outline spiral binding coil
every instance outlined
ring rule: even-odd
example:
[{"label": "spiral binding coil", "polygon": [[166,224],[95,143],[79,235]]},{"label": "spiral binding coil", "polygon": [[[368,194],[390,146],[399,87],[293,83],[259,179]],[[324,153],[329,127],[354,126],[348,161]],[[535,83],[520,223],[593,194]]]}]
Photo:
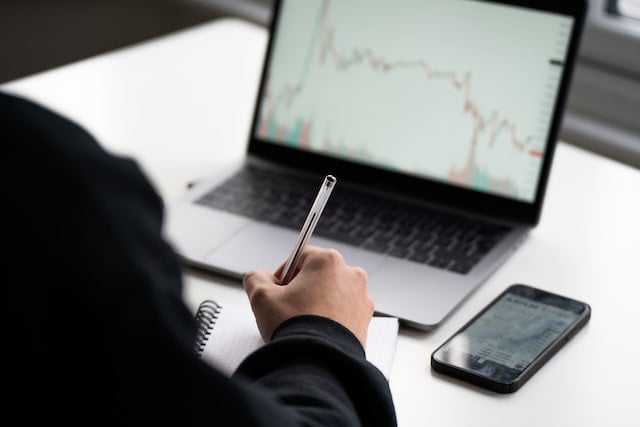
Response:
[{"label": "spiral binding coil", "polygon": [[211,300],[206,300],[201,303],[196,314],[195,319],[197,326],[197,331],[195,345],[195,350],[197,355],[200,356],[204,348],[214,326],[221,312],[222,306]]}]

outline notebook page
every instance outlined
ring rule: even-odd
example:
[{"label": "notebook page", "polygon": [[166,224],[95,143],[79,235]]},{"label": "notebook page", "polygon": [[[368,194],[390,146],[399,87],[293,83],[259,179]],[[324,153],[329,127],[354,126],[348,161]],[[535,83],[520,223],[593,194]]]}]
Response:
[{"label": "notebook page", "polygon": [[366,349],[366,356],[369,361],[377,367],[384,375],[388,379],[391,371],[396,345],[399,326],[398,318],[393,317],[373,317],[369,325]]},{"label": "notebook page", "polygon": [[[264,344],[259,332],[252,312],[246,306],[224,305],[200,356],[207,363],[216,367],[227,375],[231,375],[248,355]],[[391,317],[374,317],[369,326],[366,353],[367,359],[377,367],[388,378],[391,370],[398,332],[398,319]]]},{"label": "notebook page", "polygon": [[230,376],[247,356],[265,343],[259,333],[253,314],[249,308],[226,304],[223,307],[201,355],[201,359]]}]

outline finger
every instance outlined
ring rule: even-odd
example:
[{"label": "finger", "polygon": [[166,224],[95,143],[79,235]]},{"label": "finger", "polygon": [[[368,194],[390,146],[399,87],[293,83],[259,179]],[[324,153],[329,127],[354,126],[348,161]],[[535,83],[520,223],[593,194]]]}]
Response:
[{"label": "finger", "polygon": [[361,282],[367,284],[368,282],[368,276],[366,272],[363,268],[356,266],[349,266],[353,275]]},{"label": "finger", "polygon": [[[298,265],[294,266],[294,272],[292,276],[293,278],[299,272],[301,267],[305,260],[309,255],[323,249],[313,245],[306,245],[301,252],[300,257],[298,261]],[[284,268],[288,260],[285,260],[276,270],[273,275],[277,278],[281,278],[283,273]]]},{"label": "finger", "polygon": [[286,261],[285,261],[278,267],[274,273],[274,276],[279,278],[283,276],[282,275]]},{"label": "finger", "polygon": [[260,270],[253,270],[244,274],[242,279],[242,283],[245,290],[249,295],[259,286],[266,284],[273,284],[277,283],[276,276],[268,272]]},{"label": "finger", "polygon": [[322,248],[315,248],[317,249],[309,253],[308,253],[305,261],[308,260],[308,264],[313,264],[322,268],[326,268],[328,266],[347,267],[344,259],[340,252],[335,249],[331,248],[326,249]]}]

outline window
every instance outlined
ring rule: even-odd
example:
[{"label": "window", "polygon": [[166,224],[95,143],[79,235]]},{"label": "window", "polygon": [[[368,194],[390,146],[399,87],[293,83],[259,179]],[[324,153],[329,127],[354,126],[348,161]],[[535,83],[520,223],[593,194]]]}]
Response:
[{"label": "window", "polygon": [[625,18],[640,20],[640,0],[611,0],[608,6],[608,10],[611,14],[619,16]]},{"label": "window", "polygon": [[640,6],[640,0],[590,0],[588,15],[572,85],[566,114],[561,135],[562,139],[630,164],[640,167],[640,69],[640,21],[638,17]]}]

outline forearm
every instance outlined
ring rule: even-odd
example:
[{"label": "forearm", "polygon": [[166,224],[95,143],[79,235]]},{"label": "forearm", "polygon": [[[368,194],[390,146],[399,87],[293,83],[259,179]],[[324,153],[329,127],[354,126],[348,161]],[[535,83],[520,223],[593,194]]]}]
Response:
[{"label": "forearm", "polygon": [[315,316],[299,316],[283,323],[274,333],[272,341],[246,359],[234,375],[243,377],[272,391],[279,401],[294,413],[301,423],[307,425],[396,425],[395,414],[388,383],[380,371],[367,361],[363,350],[355,336],[348,330],[332,320]]}]

